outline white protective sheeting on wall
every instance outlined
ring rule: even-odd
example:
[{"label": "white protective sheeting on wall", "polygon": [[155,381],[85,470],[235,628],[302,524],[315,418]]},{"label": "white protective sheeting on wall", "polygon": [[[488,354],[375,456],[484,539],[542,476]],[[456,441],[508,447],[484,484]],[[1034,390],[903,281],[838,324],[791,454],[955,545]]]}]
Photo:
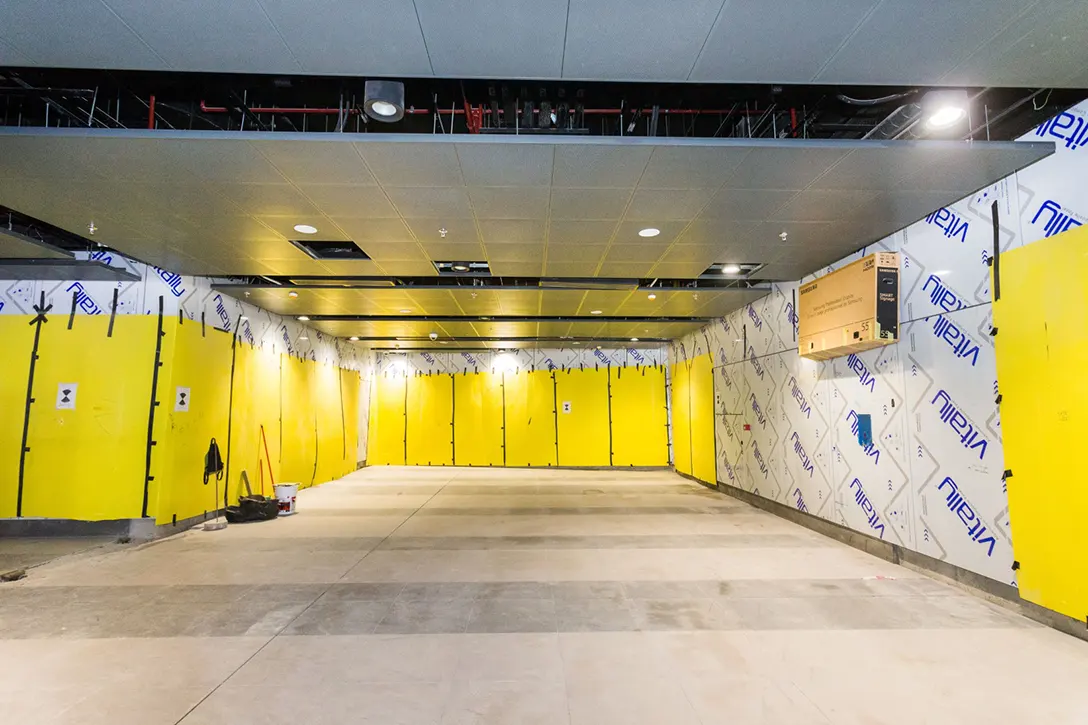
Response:
[{"label": "white protective sheeting on wall", "polygon": [[[1088,222],[1088,105],[1087,101],[1033,129],[1023,140],[1053,140],[1057,153],[822,270],[820,275],[877,250],[902,253],[900,343],[823,363],[802,359],[796,354],[796,296],[798,283],[776,284],[770,295],[670,345],[670,363],[714,350],[718,480],[1005,583],[1015,584],[999,419],[988,262],[993,252],[992,202],[998,202],[1001,250],[1005,251]],[[959,495],[988,529],[987,536],[973,536],[963,519]],[[872,415],[873,442],[864,448],[857,441],[857,415]]]}]

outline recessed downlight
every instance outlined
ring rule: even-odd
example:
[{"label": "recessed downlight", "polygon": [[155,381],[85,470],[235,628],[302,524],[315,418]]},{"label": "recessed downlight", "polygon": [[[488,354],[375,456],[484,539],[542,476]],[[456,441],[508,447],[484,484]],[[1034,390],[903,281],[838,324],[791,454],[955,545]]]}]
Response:
[{"label": "recessed downlight", "polygon": [[359,337],[357,336],[352,336],[348,339],[353,342],[360,340],[359,339]]},{"label": "recessed downlight", "polygon": [[297,224],[292,228],[297,232],[303,234],[315,234],[319,231],[317,228],[311,225],[305,224]]},{"label": "recessed downlight", "polygon": [[650,238],[655,237],[660,234],[660,230],[656,228],[651,227],[642,229],[638,233],[639,237]]},{"label": "recessed downlight", "polygon": [[930,128],[937,129],[946,128],[953,125],[963,119],[966,114],[966,110],[960,107],[947,106],[936,111],[927,119],[927,124]]},{"label": "recessed downlight", "polygon": [[651,300],[655,300],[657,297],[657,295],[653,293],[651,293],[648,295],[648,299]]},{"label": "recessed downlight", "polygon": [[629,340],[632,342],[638,342],[639,340],[640,339],[636,337],[633,337]]},{"label": "recessed downlight", "polygon": [[376,114],[387,117],[395,115],[399,109],[393,104],[385,101],[377,100],[370,105],[371,110]]},{"label": "recessed downlight", "polygon": [[735,274],[740,273],[741,269],[739,265],[731,264],[727,264],[722,266],[721,270],[723,274]]},{"label": "recessed downlight", "polygon": [[289,298],[297,298],[298,296],[298,292],[294,291],[289,291],[288,294]]},{"label": "recessed downlight", "polygon": [[591,310],[590,313],[592,315],[598,315],[602,314],[602,310],[597,309],[599,310]]},{"label": "recessed downlight", "polygon": [[302,316],[298,316],[296,319],[299,321],[308,321],[311,319],[307,316],[303,315]]},{"label": "recessed downlight", "polygon": [[452,265],[452,270],[459,272],[467,272],[471,268],[466,264],[460,263],[456,263]]}]

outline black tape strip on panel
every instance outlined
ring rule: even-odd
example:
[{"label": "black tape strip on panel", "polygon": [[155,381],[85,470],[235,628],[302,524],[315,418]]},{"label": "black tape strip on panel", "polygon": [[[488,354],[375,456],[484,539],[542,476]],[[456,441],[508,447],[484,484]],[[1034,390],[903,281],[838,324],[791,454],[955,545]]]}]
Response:
[{"label": "black tape strip on panel", "polygon": [[163,327],[164,297],[159,295],[158,304],[158,317],[155,354],[150,398],[145,459],[145,472],[141,512],[141,517],[148,518],[149,492],[149,484],[155,479],[151,474],[152,449],[158,443],[153,439],[154,429],[155,413],[159,403],[157,399],[157,389],[159,377],[159,371],[162,365],[161,359],[162,339],[165,334]]},{"label": "black tape strip on panel", "polygon": [[408,387],[407,376],[405,382],[403,413],[403,465],[407,465],[407,407]]},{"label": "black tape strip on panel", "polygon": [[998,202],[996,199],[991,206],[993,233],[993,255],[992,259],[993,273],[993,297],[994,301],[1000,300],[1000,227]]},{"label": "black tape strip on panel", "polygon": [[75,315],[77,306],[78,298],[78,292],[74,290],[73,294],[72,299],[71,309],[68,322],[67,329],[70,330],[73,328],[74,320]]},{"label": "black tape strip on panel", "polygon": [[346,419],[344,405],[342,382],[342,371],[338,368],[337,373],[338,377],[339,397],[342,428],[342,441],[343,449],[342,458],[346,460]]},{"label": "black tape strip on panel", "polygon": [[456,407],[456,388],[454,376],[450,376],[451,388],[451,460],[453,465],[457,465],[456,458],[455,431]]},{"label": "black tape strip on panel", "polygon": [[178,325],[180,326],[183,324],[184,320],[184,313],[181,307],[179,307],[178,312]]},{"label": "black tape strip on panel", "polygon": [[202,337],[206,337],[206,331],[205,312],[201,311],[201,331]]},{"label": "black tape strip on panel", "polygon": [[113,292],[111,306],[111,313],[108,327],[107,336],[108,338],[112,337],[116,316],[118,304],[118,289],[114,287]]},{"label": "black tape strip on panel", "polygon": [[501,375],[501,380],[500,385],[502,396],[502,439],[503,461],[503,465],[505,468],[507,461],[506,430],[506,413],[505,390],[505,371]]},{"label": "black tape strip on panel", "polygon": [[556,465],[559,466],[559,447],[558,424],[558,410],[557,387],[557,380],[554,372],[552,372],[551,376],[553,384],[553,410],[554,436],[556,455]]},{"label": "black tape strip on panel", "polygon": [[[792,288],[791,291],[791,300],[794,319],[799,319],[799,315],[797,311],[796,288]],[[797,342],[798,325],[791,320],[790,322],[792,330],[793,342]]]},{"label": "black tape strip on panel", "polygon": [[[611,404],[612,397],[611,386],[610,369],[607,381],[608,428],[609,430],[609,466],[614,465],[613,440],[612,405]],[[617,379],[622,372],[622,366],[617,369]]]},{"label": "black tape strip on panel", "polygon": [[315,483],[319,457],[319,445],[318,424],[316,410],[315,413],[314,425],[315,441],[314,464],[311,479],[311,488]]},{"label": "black tape strip on panel", "polygon": [[[233,399],[238,335],[237,332],[240,326],[241,316],[240,313],[232,334],[232,352],[228,401],[228,416],[227,447],[224,476],[225,481],[223,507],[225,508],[229,505],[230,475],[232,445]],[[202,318],[202,330],[203,328],[203,316]]]},{"label": "black tape strip on panel", "polygon": [[45,304],[45,294],[43,290],[40,297],[40,304],[32,307],[37,314],[29,323],[35,325],[35,331],[29,367],[26,399],[24,413],[24,420],[20,453],[16,508],[16,517],[22,517],[22,507],[24,487],[26,453],[31,449],[27,446],[31,405],[35,401],[33,394],[33,387],[40,340],[41,325],[48,322],[47,314],[53,306]]}]

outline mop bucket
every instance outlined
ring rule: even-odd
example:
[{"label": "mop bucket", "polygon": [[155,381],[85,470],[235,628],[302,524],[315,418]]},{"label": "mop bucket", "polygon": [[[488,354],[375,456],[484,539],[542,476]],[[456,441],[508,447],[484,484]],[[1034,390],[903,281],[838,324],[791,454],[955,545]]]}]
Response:
[{"label": "mop bucket", "polygon": [[279,509],[278,516],[288,516],[296,513],[296,499],[298,491],[298,484],[275,484],[274,489],[275,495],[278,501]]}]

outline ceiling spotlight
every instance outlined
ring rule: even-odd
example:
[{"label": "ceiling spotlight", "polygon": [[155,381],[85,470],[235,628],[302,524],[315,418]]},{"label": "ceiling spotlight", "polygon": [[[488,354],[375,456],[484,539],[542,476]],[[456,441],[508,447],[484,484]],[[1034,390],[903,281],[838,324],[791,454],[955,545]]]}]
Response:
[{"label": "ceiling spotlight", "polygon": [[656,294],[652,293],[651,292],[648,296],[649,301],[650,300],[654,300],[657,298]]},{"label": "ceiling spotlight", "polygon": [[364,98],[363,105],[365,113],[370,117],[380,122],[395,122],[401,120],[404,114],[404,84],[396,81],[369,80],[364,83]]},{"label": "ceiling spotlight", "polygon": [[650,238],[655,237],[660,234],[660,230],[656,228],[647,228],[641,229],[638,233],[639,237]]},{"label": "ceiling spotlight", "polygon": [[582,344],[578,341],[575,341],[571,344],[575,345],[579,345]]},{"label": "ceiling spotlight", "polygon": [[779,238],[783,241],[787,241],[786,240],[788,236],[788,232],[784,231],[779,234]]},{"label": "ceiling spotlight", "polygon": [[438,230],[441,238],[446,238],[448,231],[445,227],[443,227]]},{"label": "ceiling spotlight", "polygon": [[413,310],[409,309],[401,309],[398,311],[402,314],[408,314]]},{"label": "ceiling spotlight", "polygon": [[602,314],[602,310],[597,309],[599,310],[591,310],[590,313],[592,315],[598,315]]},{"label": "ceiling spotlight", "polygon": [[733,264],[727,264],[722,266],[721,271],[724,274],[737,274],[741,272],[740,266]]},{"label": "ceiling spotlight", "polygon": [[353,342],[360,340],[359,339],[359,337],[357,336],[352,336],[348,339]]},{"label": "ceiling spotlight", "polygon": [[318,229],[312,225],[304,224],[297,224],[292,228],[297,232],[310,235],[317,233]]},{"label": "ceiling spotlight", "polygon": [[429,335],[429,339],[433,341],[437,340],[438,336],[438,334],[437,333],[432,331]]},{"label": "ceiling spotlight", "polygon": [[968,96],[965,90],[944,90],[930,91],[922,98],[922,105],[926,121],[927,128],[931,130],[939,130],[948,129],[963,120],[967,116]]},{"label": "ceiling spotlight", "polygon": [[633,337],[629,340],[632,342],[638,342],[639,340],[640,339],[636,337]]},{"label": "ceiling spotlight", "polygon": [[303,315],[297,317],[297,320],[305,322],[305,321],[309,321],[311,319],[307,316]]},{"label": "ceiling spotlight", "polygon": [[453,270],[459,272],[465,272],[469,271],[470,267],[466,264],[462,263],[455,263],[451,266]]},{"label": "ceiling spotlight", "polygon": [[294,291],[289,291],[287,295],[291,298],[297,298],[298,296],[298,292]]}]

